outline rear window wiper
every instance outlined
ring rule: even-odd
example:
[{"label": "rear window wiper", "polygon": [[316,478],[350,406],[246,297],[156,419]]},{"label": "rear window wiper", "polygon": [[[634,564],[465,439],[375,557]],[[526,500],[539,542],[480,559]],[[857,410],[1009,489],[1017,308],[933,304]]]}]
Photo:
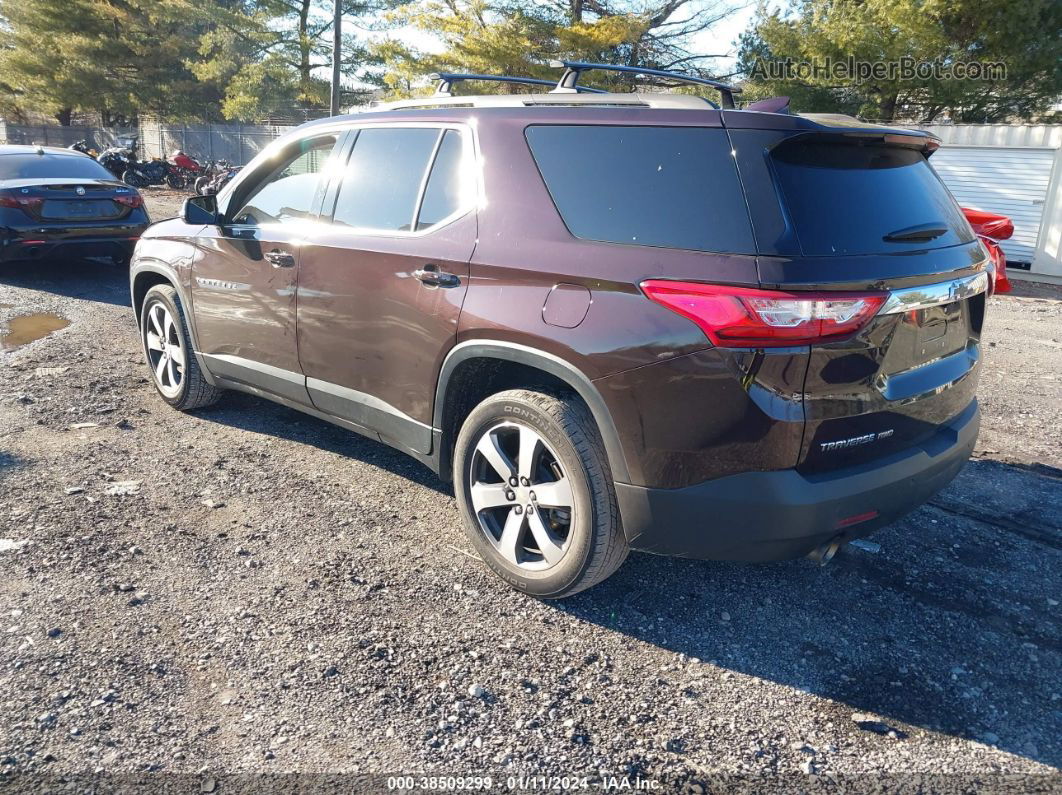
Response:
[{"label": "rear window wiper", "polygon": [[946,233],[948,228],[938,223],[926,223],[928,224],[915,225],[891,232],[883,236],[884,242],[920,242],[932,240]]}]

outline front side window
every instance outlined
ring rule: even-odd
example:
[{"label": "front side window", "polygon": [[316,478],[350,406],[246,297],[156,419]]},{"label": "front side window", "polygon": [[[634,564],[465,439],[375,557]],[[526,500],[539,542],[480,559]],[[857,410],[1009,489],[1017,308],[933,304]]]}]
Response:
[{"label": "front side window", "polygon": [[321,174],[337,140],[335,136],[330,135],[300,141],[294,147],[283,154],[278,165],[256,186],[239,211],[232,215],[235,224],[257,226],[305,219],[312,216],[317,192],[321,185]]},{"label": "front side window", "polygon": [[748,213],[726,131],[714,127],[594,126],[530,126],[525,135],[547,188],[569,230],[575,237],[606,242],[715,252],[753,254],[755,249]]}]

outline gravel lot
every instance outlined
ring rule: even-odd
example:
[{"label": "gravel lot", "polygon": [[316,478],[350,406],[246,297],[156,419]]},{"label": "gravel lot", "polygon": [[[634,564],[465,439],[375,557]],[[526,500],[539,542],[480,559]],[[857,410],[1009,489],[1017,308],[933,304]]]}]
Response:
[{"label": "gravel lot", "polygon": [[[260,399],[235,394],[200,415],[180,415],[157,398],[147,378],[129,308],[125,276],[106,264],[85,261],[15,267],[0,272],[0,326],[27,312],[55,312],[72,323],[41,340],[0,354],[0,788],[24,789],[63,774],[189,773],[206,792],[248,772],[359,773],[640,775],[666,791],[719,789],[719,774],[761,790],[841,780],[860,788],[932,774],[935,788],[1057,792],[1062,785],[1062,584],[1062,290],[1017,283],[1016,295],[991,299],[981,394],[985,422],[978,451],[959,479],[929,505],[874,537],[880,548],[849,548],[824,569],[805,561],[750,566],[635,555],[605,584],[563,603],[540,603],[513,593],[474,559],[461,532],[452,492],[418,464],[391,449]],[[175,213],[180,196],[148,191],[153,219]]]}]

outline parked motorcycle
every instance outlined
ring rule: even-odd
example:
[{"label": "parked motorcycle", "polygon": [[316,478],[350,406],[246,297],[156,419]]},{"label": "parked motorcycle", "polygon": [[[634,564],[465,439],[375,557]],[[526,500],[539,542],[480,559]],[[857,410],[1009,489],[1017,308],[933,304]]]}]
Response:
[{"label": "parked motorcycle", "polygon": [[80,140],[66,148],[83,153],[95,158],[98,154],[96,150],[90,146],[87,140]]},{"label": "parked motorcycle", "polygon": [[163,184],[166,180],[169,168],[165,161],[155,159],[148,161],[140,161],[136,155],[138,136],[132,136],[119,140],[115,146],[107,148],[97,157],[97,161],[118,178],[132,187],[139,188],[155,184]]},{"label": "parked motorcycle", "polygon": [[125,183],[136,188],[166,183],[170,170],[169,164],[159,158],[148,161],[135,161],[129,164],[122,178]]},{"label": "parked motorcycle", "polygon": [[117,178],[122,179],[128,168],[134,163],[136,159],[135,155],[129,149],[122,147],[116,146],[114,147],[109,147],[99,154],[96,159],[103,166]]},{"label": "parked motorcycle", "polygon": [[125,138],[119,139],[116,144],[103,150],[95,159],[118,179],[123,179],[126,172],[137,160],[136,150],[137,146],[137,135]]},{"label": "parked motorcycle", "polygon": [[205,172],[204,166],[181,150],[175,150],[168,159],[169,171],[166,178],[167,184],[173,189],[184,189],[194,184]]},{"label": "parked motorcycle", "polygon": [[222,160],[209,162],[204,174],[195,181],[195,190],[198,195],[207,195],[216,194],[238,174],[243,166],[233,166]]}]

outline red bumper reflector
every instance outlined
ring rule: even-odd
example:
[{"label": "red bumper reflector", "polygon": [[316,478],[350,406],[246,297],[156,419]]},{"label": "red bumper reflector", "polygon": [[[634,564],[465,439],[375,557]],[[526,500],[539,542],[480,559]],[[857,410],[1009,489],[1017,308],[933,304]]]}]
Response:
[{"label": "red bumper reflector", "polygon": [[873,510],[867,512],[855,515],[839,520],[835,526],[835,530],[849,527],[879,517],[879,511]]}]

